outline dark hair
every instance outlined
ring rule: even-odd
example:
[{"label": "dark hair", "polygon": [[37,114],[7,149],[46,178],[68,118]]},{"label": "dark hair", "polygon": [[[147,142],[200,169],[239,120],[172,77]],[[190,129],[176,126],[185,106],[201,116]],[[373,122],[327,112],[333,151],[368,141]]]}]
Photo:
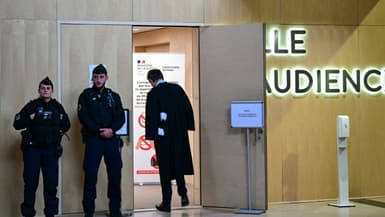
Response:
[{"label": "dark hair", "polygon": [[95,74],[106,74],[107,76],[107,71],[105,67],[104,68],[103,64],[100,64],[98,65],[94,68],[92,73]]},{"label": "dark hair", "polygon": [[50,80],[48,76],[47,77],[40,81],[39,86],[40,89],[41,85],[48,85],[52,87],[52,90],[54,88],[53,85],[52,81]]},{"label": "dark hair", "polygon": [[152,70],[148,71],[147,76],[147,80],[154,81],[156,81],[160,79],[164,79],[163,75],[161,71],[162,70],[156,69],[150,69]]}]

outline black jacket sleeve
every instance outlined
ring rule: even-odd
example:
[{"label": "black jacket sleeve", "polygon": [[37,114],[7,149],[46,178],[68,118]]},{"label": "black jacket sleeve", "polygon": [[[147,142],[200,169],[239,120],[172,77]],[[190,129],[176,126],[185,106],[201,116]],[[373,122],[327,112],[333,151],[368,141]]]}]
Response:
[{"label": "black jacket sleeve", "polygon": [[156,98],[154,95],[155,93],[152,89],[147,95],[146,103],[145,118],[145,136],[146,140],[156,140],[157,136],[157,132],[158,124],[157,126],[158,121],[159,111],[158,105],[156,102]]},{"label": "black jacket sleeve", "polygon": [[183,90],[184,94],[184,107],[187,123],[187,129],[190,130],[195,130],[194,116],[192,107],[190,101],[184,91]]},{"label": "black jacket sleeve", "polygon": [[31,101],[25,105],[21,110],[20,112],[16,114],[14,119],[13,126],[16,130],[25,129],[23,128],[28,128],[32,125],[32,121],[29,116],[34,112],[34,101]]},{"label": "black jacket sleeve", "polygon": [[114,92],[112,96],[114,99],[114,104],[115,108],[113,115],[113,119],[111,127],[114,132],[115,132],[120,129],[123,125],[125,121],[125,117],[124,110],[122,104],[121,99],[119,95],[115,93]]}]

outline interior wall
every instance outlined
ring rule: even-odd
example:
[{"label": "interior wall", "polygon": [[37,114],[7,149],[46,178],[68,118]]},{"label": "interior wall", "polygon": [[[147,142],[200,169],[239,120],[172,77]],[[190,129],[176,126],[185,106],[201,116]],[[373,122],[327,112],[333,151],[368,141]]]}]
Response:
[{"label": "interior wall", "polygon": [[[44,20],[39,21],[17,20],[0,21],[0,84],[0,126],[2,130],[0,138],[1,149],[0,167],[2,172],[0,176],[0,188],[2,192],[0,196],[0,209],[4,216],[19,216],[19,207],[23,197],[23,182],[22,178],[23,166],[22,154],[20,148],[20,135],[12,126],[15,114],[20,111],[25,104],[31,100],[38,97],[38,84],[44,77],[49,76],[54,83],[54,88],[57,88],[56,59],[56,23]],[[42,187],[38,188],[36,208],[42,209]],[[55,89],[53,94],[57,94],[57,89]]]},{"label": "interior wall", "polygon": [[133,0],[133,21],[158,22],[169,22],[176,23],[174,22],[195,23],[204,23],[204,6],[205,0],[196,0],[192,1],[188,0],[165,0],[161,1],[155,0]]},{"label": "interior wall", "polygon": [[[99,0],[85,0],[81,1],[71,0],[56,0],[57,4],[57,19],[62,20],[100,20],[117,21],[121,21],[132,20],[133,16],[133,0],[113,0],[109,1]],[[35,0],[33,1],[39,1]]]},{"label": "interior wall", "polygon": [[210,24],[236,24],[262,22],[269,24],[314,24],[337,25],[384,25],[384,16],[382,12],[384,7],[384,0],[340,0],[338,1],[330,0],[245,0],[241,1],[233,0],[209,0],[205,2],[205,18],[204,22]]},{"label": "interior wall", "polygon": [[[346,114],[350,116],[351,130],[351,136],[349,140],[350,184],[353,190],[356,186],[356,180],[361,179],[360,174],[356,174],[365,163],[357,162],[360,157],[359,148],[360,144],[359,139],[360,135],[367,134],[370,130],[360,131],[361,108],[357,105],[364,99],[372,97],[366,95],[356,96],[349,94],[338,96],[327,96],[323,94],[318,95],[311,93],[303,97],[290,95],[282,96],[270,95],[267,100],[269,111],[267,118],[268,125],[267,132],[268,136],[269,182],[270,201],[290,201],[324,199],[336,198],[338,193],[337,176],[336,118],[340,114]],[[305,25],[307,33],[305,39],[307,54],[301,57],[285,56],[267,56],[267,74],[273,67],[281,70],[299,67],[311,70],[317,68],[331,67],[337,68],[341,67],[349,69],[355,67],[359,61],[358,50],[358,35],[355,31],[355,27],[347,26],[315,26]],[[291,26],[280,26],[281,34],[285,33]],[[361,196],[361,192],[352,191],[350,196]]]},{"label": "interior wall", "polygon": [[[160,29],[133,34],[133,48],[135,52],[161,52],[180,53],[185,54],[185,85],[184,89],[189,97],[193,107],[195,119],[195,124],[199,127],[199,85],[196,79],[199,73],[198,70],[198,55],[197,51],[198,47],[198,43],[197,38],[198,34],[197,29],[191,28],[162,28]],[[194,176],[186,176],[186,182],[194,186],[194,195],[200,195],[200,187],[199,189],[200,176],[199,163],[200,165],[199,152],[200,154],[199,145],[199,128],[196,127],[196,131],[190,132],[189,136],[191,149],[193,157],[193,161],[195,173]],[[200,196],[194,196],[194,204],[200,204]]]}]

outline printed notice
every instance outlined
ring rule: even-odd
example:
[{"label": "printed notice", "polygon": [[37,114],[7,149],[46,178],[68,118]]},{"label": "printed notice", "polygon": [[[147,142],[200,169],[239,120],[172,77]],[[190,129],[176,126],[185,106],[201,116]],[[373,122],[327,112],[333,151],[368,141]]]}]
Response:
[{"label": "printed notice", "polygon": [[264,122],[264,103],[261,101],[233,101],[230,108],[231,112],[231,127],[234,128],[263,128]]}]

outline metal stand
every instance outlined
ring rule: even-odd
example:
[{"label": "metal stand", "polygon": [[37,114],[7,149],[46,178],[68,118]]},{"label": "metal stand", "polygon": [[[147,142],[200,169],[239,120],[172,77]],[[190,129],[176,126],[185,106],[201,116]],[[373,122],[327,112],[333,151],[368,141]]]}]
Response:
[{"label": "metal stand", "polygon": [[247,173],[248,179],[247,183],[248,187],[248,208],[242,208],[235,211],[235,214],[253,214],[257,215],[261,214],[265,212],[265,210],[257,209],[252,209],[252,199],[251,172],[251,156],[250,137],[250,128],[246,128],[247,130]]},{"label": "metal stand", "polygon": [[338,166],[338,181],[339,195],[337,203],[330,203],[327,205],[338,207],[355,207],[355,205],[349,202],[349,194],[348,175],[347,154],[347,138],[337,138]]}]

